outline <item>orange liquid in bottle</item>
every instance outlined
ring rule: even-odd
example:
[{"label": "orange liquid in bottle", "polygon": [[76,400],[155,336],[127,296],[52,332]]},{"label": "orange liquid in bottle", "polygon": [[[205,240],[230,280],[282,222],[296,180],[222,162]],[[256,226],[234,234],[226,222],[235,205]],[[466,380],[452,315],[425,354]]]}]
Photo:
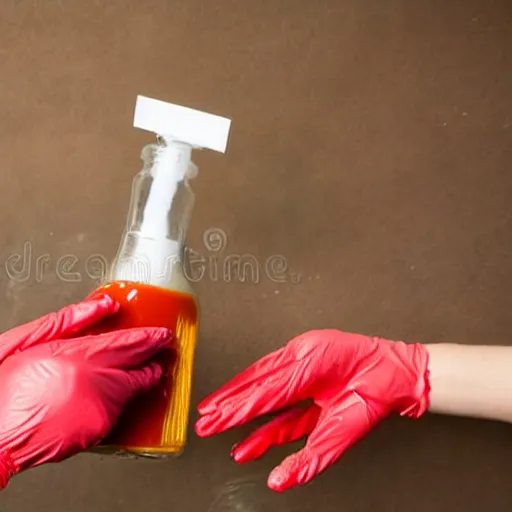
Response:
[{"label": "orange liquid in bottle", "polygon": [[196,342],[198,319],[198,306],[194,296],[145,284],[120,281],[104,285],[94,291],[91,297],[100,294],[107,294],[122,305],[119,312],[94,327],[94,333],[133,327],[167,327],[175,333],[175,359],[169,362],[169,368],[159,386],[152,390],[136,397],[129,403],[110,435],[102,444],[104,447],[140,455],[155,456],[178,455],[183,449],[186,442],[192,381],[193,363]]}]

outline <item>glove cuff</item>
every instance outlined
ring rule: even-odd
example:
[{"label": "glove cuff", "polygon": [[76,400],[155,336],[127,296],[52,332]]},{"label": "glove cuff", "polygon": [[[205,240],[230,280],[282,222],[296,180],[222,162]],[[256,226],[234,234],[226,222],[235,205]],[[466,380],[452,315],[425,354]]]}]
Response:
[{"label": "glove cuff", "polygon": [[4,489],[8,484],[10,480],[17,472],[16,468],[9,454],[7,453],[0,453],[0,490]]},{"label": "glove cuff", "polygon": [[430,390],[429,353],[424,345],[419,343],[407,344],[400,341],[398,342],[388,342],[392,355],[391,360],[394,367],[395,374],[400,376],[397,380],[400,384],[397,396],[401,396],[396,405],[398,406],[398,413],[402,416],[406,416],[412,419],[419,419],[429,409],[430,403]]}]

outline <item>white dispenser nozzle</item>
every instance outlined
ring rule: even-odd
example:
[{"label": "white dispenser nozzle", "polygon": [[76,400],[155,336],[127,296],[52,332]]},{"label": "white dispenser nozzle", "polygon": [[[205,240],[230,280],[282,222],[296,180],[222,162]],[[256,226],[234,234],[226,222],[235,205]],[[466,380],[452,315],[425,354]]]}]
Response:
[{"label": "white dispenser nozzle", "polygon": [[153,132],[168,140],[169,139],[187,144],[193,147],[208,149],[223,153],[226,149],[230,128],[231,120],[215,115],[168,103],[158,100],[139,95],[137,99],[134,117],[134,127]]}]

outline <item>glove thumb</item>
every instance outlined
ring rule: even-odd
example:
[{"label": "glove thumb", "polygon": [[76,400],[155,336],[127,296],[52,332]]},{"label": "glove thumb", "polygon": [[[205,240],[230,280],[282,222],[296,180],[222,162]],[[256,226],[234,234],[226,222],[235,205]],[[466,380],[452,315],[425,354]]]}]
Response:
[{"label": "glove thumb", "polygon": [[72,336],[117,312],[120,306],[107,296],[97,298],[70,305],[25,324],[15,327],[0,335],[0,363],[10,356],[19,351],[25,350],[38,344]]}]

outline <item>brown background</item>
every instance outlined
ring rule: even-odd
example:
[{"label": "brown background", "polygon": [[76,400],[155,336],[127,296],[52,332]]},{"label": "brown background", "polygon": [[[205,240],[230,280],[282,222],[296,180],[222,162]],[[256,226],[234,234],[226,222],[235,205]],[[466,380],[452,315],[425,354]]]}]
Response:
[{"label": "brown background", "polygon": [[[252,253],[262,265],[272,254],[284,255],[291,273],[285,283],[275,283],[263,272],[258,283],[216,281],[208,276],[196,284],[203,310],[194,393],[195,402],[254,360],[306,328],[333,327],[408,340],[507,344],[511,342],[510,288],[512,128],[512,6],[509,1],[468,0],[370,0],[146,1],[4,0],[0,16],[0,119],[2,264],[29,244],[23,275],[23,259],[18,262],[18,275],[2,267],[0,325],[3,330],[83,297],[95,285],[86,268],[86,258],[95,253],[113,257],[124,224],[132,177],[140,169],[139,151],[152,135],[132,129],[133,104],[138,93],[232,117],[232,135],[226,156],[207,152],[198,155],[197,204],[190,231],[190,245],[206,257],[210,255],[201,237],[212,227],[226,232],[227,247],[218,259],[234,253]],[[278,496],[265,489],[266,474],[294,447],[276,450],[257,463],[238,468],[229,458],[230,445],[244,433],[239,431],[201,442],[193,434],[182,459],[164,463],[122,461],[83,455],[62,464],[42,467],[16,478],[0,497],[0,511],[104,512],[129,511],[253,512],[272,511],[511,511],[512,429],[506,425],[430,416],[419,423],[391,420],[349,452],[339,464],[307,486]],[[63,281],[58,275],[58,259],[69,254],[77,256],[78,282]],[[42,276],[36,272],[35,261],[47,253],[51,262]]]}]

